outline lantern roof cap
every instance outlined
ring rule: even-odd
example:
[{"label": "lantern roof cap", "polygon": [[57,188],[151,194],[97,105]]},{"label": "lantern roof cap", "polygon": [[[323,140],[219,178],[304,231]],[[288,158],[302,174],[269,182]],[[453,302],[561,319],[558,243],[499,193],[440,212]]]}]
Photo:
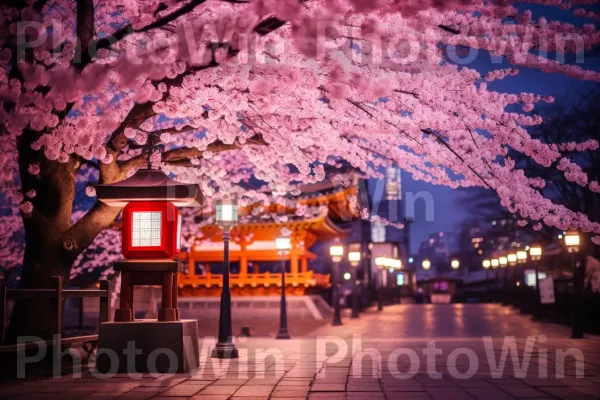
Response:
[{"label": "lantern roof cap", "polygon": [[100,184],[95,186],[97,197],[98,199],[108,205],[116,207],[124,207],[128,202],[145,201],[168,201],[179,207],[198,207],[202,202],[202,194],[199,186],[195,184],[182,183],[172,179],[161,170],[155,169],[140,169],[130,177],[119,182],[108,184]]}]

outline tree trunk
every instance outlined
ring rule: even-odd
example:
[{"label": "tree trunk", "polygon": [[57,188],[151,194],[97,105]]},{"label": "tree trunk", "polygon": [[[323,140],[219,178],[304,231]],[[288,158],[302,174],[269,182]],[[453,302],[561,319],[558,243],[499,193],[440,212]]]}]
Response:
[{"label": "tree trunk", "polygon": [[[39,151],[32,150],[30,145],[37,136],[34,132],[27,132],[22,135],[23,142],[19,143],[19,165],[23,194],[32,189],[36,192],[35,197],[28,199],[33,205],[33,211],[27,215],[22,213],[25,233],[25,249],[20,284],[20,288],[31,288],[36,289],[53,288],[53,276],[63,277],[63,286],[68,285],[71,269],[79,254],[88,247],[97,235],[111,224],[119,213],[121,209],[109,207],[98,202],[86,215],[73,225],[71,221],[75,190],[76,176],[79,170],[79,161],[73,158],[65,163],[47,160]],[[34,300],[16,300],[7,332],[7,343],[15,343],[19,336],[35,336],[45,340],[52,339],[52,334],[57,333],[56,319],[57,311],[53,301],[34,299]],[[34,176],[28,172],[29,164],[40,163],[40,173]]]}]

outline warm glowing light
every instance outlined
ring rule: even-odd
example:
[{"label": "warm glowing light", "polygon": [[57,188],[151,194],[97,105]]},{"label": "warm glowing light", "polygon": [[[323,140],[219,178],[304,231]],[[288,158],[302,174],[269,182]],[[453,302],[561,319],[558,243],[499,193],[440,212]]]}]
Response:
[{"label": "warm glowing light", "polygon": [[375,262],[376,266],[380,267],[384,267],[388,265],[389,263],[389,259],[386,257],[377,257],[375,260]]},{"label": "warm glowing light", "polygon": [[275,246],[278,251],[282,252],[289,251],[291,248],[291,241],[289,237],[280,237],[275,239]]},{"label": "warm glowing light", "polygon": [[161,245],[162,217],[162,213],[159,211],[149,211],[145,212],[132,212],[132,232],[131,239],[132,237],[131,246],[134,247],[156,247]]},{"label": "warm glowing light", "polygon": [[331,246],[330,247],[330,257],[331,255],[333,261],[336,262],[341,262],[342,258],[344,254],[344,249],[343,245],[339,244],[335,244]]},{"label": "warm glowing light", "polygon": [[393,269],[400,269],[402,268],[402,264],[401,260],[397,259],[392,259],[390,260],[389,261],[389,267]]},{"label": "warm glowing light", "polygon": [[512,266],[516,265],[517,261],[517,254],[515,253],[511,253],[507,255],[507,260],[508,264]]},{"label": "warm glowing light", "polygon": [[577,252],[579,251],[580,241],[580,237],[577,231],[568,231],[564,236],[564,242],[569,252]]},{"label": "warm glowing light", "polygon": [[460,264],[459,260],[455,259],[454,258],[451,262],[451,265],[452,269],[458,269],[460,265]]},{"label": "warm glowing light", "polygon": [[484,259],[486,260],[483,260],[482,264],[484,269],[486,269],[490,268],[491,264],[491,261],[488,259]]},{"label": "warm glowing light", "polygon": [[350,280],[351,278],[351,273],[347,272],[345,273],[344,274],[344,279],[346,280]]},{"label": "warm glowing light", "polygon": [[525,263],[527,259],[527,251],[522,250],[518,250],[516,256],[517,254],[517,259],[519,263]]},{"label": "warm glowing light", "polygon": [[348,259],[350,263],[352,266],[356,266],[360,263],[361,257],[361,253],[357,251],[352,251],[348,253]]},{"label": "warm glowing light", "polygon": [[422,268],[425,270],[429,270],[431,266],[431,262],[427,259],[426,259],[422,261]]},{"label": "warm glowing light", "polygon": [[529,250],[529,254],[532,260],[535,261],[540,260],[542,255],[542,247],[538,245],[532,245]]},{"label": "warm glowing light", "polygon": [[499,265],[499,260],[497,259],[493,259],[492,258],[491,263],[492,268],[497,268]]},{"label": "warm glowing light", "polygon": [[501,267],[506,267],[507,263],[508,265],[508,260],[506,256],[501,256],[503,257],[499,257],[499,263]]},{"label": "warm glowing light", "polygon": [[221,226],[231,226],[236,224],[238,220],[238,207],[236,203],[229,201],[222,201],[217,203],[216,208],[216,223]]}]

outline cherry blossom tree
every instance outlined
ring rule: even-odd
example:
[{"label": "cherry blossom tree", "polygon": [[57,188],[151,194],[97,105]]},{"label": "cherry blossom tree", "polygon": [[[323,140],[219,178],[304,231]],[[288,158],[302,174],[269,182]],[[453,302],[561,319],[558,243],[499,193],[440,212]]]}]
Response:
[{"label": "cherry blossom tree", "polygon": [[[25,287],[45,287],[53,275],[69,276],[75,261],[115,220],[121,210],[97,202],[83,215],[72,217],[77,181],[116,183],[150,162],[185,182],[198,182],[208,200],[235,196],[241,203],[263,198],[266,188],[273,197],[299,194],[298,185],[326,179],[325,167],[343,160],[369,176],[380,177],[380,168],[393,162],[417,179],[453,187],[483,186],[497,193],[502,205],[536,226],[542,224],[600,234],[600,223],[543,196],[543,179],[528,177],[507,154],[510,148],[546,168],[555,169],[585,189],[597,192],[599,188],[564,151],[595,151],[599,144],[592,139],[581,143],[547,143],[530,136],[527,129],[542,122],[535,105],[554,100],[543,93],[504,94],[488,89],[489,81],[510,78],[526,67],[589,81],[600,82],[600,74],[550,57],[554,54],[577,54],[595,47],[600,39],[594,25],[593,0],[532,0],[523,2],[558,7],[588,21],[580,26],[533,17],[531,12],[513,6],[510,1],[438,0],[220,0],[79,0],[13,0],[0,6],[0,107],[2,183],[20,211],[26,236],[21,283]],[[48,335],[49,310],[36,304],[18,303],[11,324],[11,337],[21,333]],[[474,51],[495,56],[504,67],[483,75],[467,65]],[[265,183],[260,189],[247,188],[251,179]],[[94,197],[93,187],[85,192]]]}]

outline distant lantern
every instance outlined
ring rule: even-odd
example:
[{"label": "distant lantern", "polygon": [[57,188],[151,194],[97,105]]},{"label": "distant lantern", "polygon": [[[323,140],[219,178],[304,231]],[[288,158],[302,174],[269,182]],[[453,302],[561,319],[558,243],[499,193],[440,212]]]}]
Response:
[{"label": "distant lantern", "polygon": [[344,254],[344,247],[339,240],[336,240],[333,245],[330,246],[330,255],[334,263],[340,263]]},{"label": "distant lantern", "polygon": [[351,266],[355,267],[358,266],[361,260],[361,255],[360,251],[350,251],[348,254],[348,259],[351,265]]},{"label": "distant lantern", "polygon": [[491,264],[492,268],[498,268],[499,264],[499,260],[496,258],[491,260]]},{"label": "distant lantern", "polygon": [[564,242],[567,247],[569,253],[577,252],[579,251],[580,241],[580,237],[577,231],[568,231],[564,236]]},{"label": "distant lantern", "polygon": [[522,250],[518,250],[516,256],[517,254],[517,262],[521,264],[526,262],[527,260],[527,251]]},{"label": "distant lantern", "polygon": [[455,270],[459,268],[460,264],[459,260],[458,259],[454,259],[451,261],[451,265],[452,269],[456,269]]},{"label": "distant lantern", "polygon": [[141,169],[129,178],[117,183],[96,185],[97,199],[110,206],[117,207],[124,207],[122,218],[122,254],[129,259],[162,258],[175,258],[181,248],[181,229],[182,221],[178,207],[193,206],[199,206],[201,202],[201,192],[198,185],[177,182],[171,179],[160,170],[146,169]]},{"label": "distant lantern", "polygon": [[508,258],[506,256],[502,256],[498,259],[501,267],[506,267],[508,263]]},{"label": "distant lantern", "polygon": [[402,264],[401,260],[397,259],[391,259],[389,262],[389,266],[393,272],[393,270],[399,270],[402,268]]},{"label": "distant lantern", "polygon": [[542,247],[538,245],[532,245],[529,250],[529,254],[532,261],[538,261],[541,259],[542,255]]},{"label": "distant lantern", "polygon": [[491,261],[488,259],[484,259],[486,260],[483,260],[482,264],[484,269],[489,269],[491,265]]},{"label": "distant lantern", "polygon": [[426,259],[422,261],[422,268],[425,270],[429,270],[431,266],[431,262],[427,259]]},{"label": "distant lantern", "polygon": [[516,253],[511,253],[507,255],[507,261],[509,265],[513,266],[517,264],[518,258]]}]

